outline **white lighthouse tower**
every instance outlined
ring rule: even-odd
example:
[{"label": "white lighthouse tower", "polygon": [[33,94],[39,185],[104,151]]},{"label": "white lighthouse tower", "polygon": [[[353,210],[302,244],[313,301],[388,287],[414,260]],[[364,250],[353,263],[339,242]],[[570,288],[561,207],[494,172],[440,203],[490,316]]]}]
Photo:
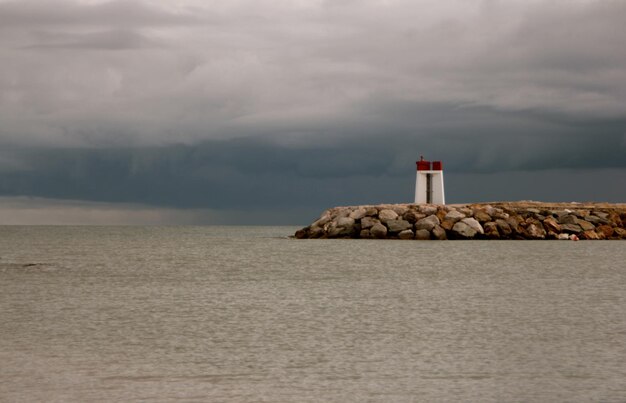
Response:
[{"label": "white lighthouse tower", "polygon": [[425,203],[432,204],[445,204],[445,199],[443,173],[441,161],[433,161],[431,165],[431,161],[425,161],[422,156],[419,161],[416,162],[417,166],[416,184],[415,191],[415,204],[421,204]]}]

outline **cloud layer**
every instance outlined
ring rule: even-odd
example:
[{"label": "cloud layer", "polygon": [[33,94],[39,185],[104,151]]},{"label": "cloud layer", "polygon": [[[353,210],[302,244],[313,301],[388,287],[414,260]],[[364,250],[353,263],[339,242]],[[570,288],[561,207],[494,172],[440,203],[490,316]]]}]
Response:
[{"label": "cloud layer", "polygon": [[[594,172],[605,188],[626,170],[626,51],[626,2],[614,0],[411,1],[405,0],[327,1],[137,1],[20,0],[0,2],[0,186],[2,194],[146,203],[156,205],[222,208],[234,202],[246,207],[244,194],[253,191],[261,205],[333,202],[337,200],[378,199],[411,192],[394,189],[412,177],[412,163],[420,154],[443,160],[452,175],[484,175],[512,172],[558,171],[565,178],[568,172]],[[203,197],[188,194],[195,188],[231,197]],[[626,197],[612,191],[586,197]],[[304,189],[319,188],[327,197],[319,198]],[[368,185],[379,190],[358,192]]]}]

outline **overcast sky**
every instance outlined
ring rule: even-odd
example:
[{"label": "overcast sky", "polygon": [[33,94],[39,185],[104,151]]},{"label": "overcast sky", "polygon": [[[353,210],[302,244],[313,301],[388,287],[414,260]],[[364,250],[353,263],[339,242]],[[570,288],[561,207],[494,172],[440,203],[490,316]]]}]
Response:
[{"label": "overcast sky", "polygon": [[621,0],[437,0],[302,0],[156,1],[0,0],[0,223],[209,223],[306,224],[328,206],[413,201],[415,162],[421,155],[444,162],[447,201],[454,203],[497,200],[594,201],[626,202],[626,2]]}]

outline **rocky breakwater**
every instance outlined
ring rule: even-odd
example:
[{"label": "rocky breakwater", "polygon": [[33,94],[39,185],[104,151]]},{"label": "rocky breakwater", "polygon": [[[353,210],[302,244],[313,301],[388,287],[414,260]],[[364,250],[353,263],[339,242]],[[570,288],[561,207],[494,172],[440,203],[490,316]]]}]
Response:
[{"label": "rocky breakwater", "polygon": [[626,239],[626,204],[590,203],[551,203],[529,202],[506,202],[508,203],[470,204],[465,205],[395,204],[337,207],[324,211],[318,219],[310,225],[297,231],[295,237],[301,239],[324,238],[402,239],[409,240],[483,239],[528,240],[551,239],[557,240],[578,239],[589,240]]}]

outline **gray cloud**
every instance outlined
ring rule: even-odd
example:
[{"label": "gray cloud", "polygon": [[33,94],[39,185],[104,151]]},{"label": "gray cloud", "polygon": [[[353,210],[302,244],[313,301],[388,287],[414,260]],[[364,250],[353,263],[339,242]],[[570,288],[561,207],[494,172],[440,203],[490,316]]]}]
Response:
[{"label": "gray cloud", "polygon": [[[581,172],[596,172],[599,181],[614,182],[626,168],[626,54],[622,49],[626,39],[626,3],[612,0],[506,1],[325,1],[296,2],[277,0],[229,2],[185,0],[180,2],[128,1],[0,1],[0,173],[2,194],[144,203],[161,206],[223,208],[233,203],[243,208],[251,203],[248,194],[258,195],[254,201],[268,208],[277,203],[317,206],[405,198],[416,154],[443,159],[450,174],[476,179],[505,172],[557,172],[564,184]],[[536,187],[551,195],[549,184]],[[472,195],[462,190],[457,199]],[[610,198],[621,193],[604,192]]]}]

